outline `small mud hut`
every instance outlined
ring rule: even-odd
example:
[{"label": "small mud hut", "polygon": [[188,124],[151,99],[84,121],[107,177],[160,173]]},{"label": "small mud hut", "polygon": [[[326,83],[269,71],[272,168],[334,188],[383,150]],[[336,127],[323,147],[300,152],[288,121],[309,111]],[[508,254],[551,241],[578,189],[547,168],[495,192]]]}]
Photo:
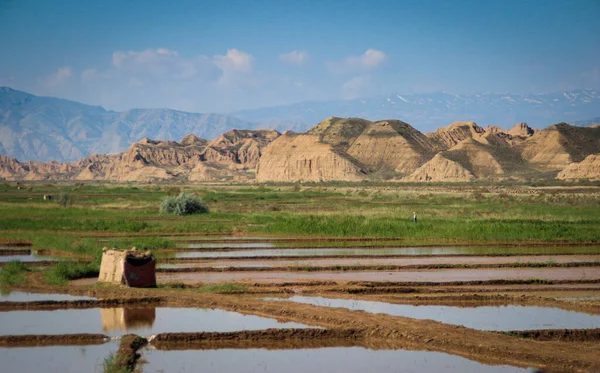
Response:
[{"label": "small mud hut", "polygon": [[100,270],[99,282],[114,284],[119,284],[131,287],[155,287],[156,283],[155,266],[156,262],[150,251],[138,251],[134,248],[131,250],[120,250],[104,248]]}]

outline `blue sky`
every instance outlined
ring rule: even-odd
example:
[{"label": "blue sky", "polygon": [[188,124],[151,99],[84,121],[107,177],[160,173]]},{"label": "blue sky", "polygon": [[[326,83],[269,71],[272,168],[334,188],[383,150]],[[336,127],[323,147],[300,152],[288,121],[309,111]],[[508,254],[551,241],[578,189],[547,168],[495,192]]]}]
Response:
[{"label": "blue sky", "polygon": [[141,1],[0,0],[0,84],[36,94],[66,98],[117,110],[166,107],[194,112],[222,112],[310,100],[340,99],[391,93],[423,93],[443,90],[458,93],[492,92],[533,93],[600,87],[600,34],[596,26],[600,16],[600,0],[379,1]]}]

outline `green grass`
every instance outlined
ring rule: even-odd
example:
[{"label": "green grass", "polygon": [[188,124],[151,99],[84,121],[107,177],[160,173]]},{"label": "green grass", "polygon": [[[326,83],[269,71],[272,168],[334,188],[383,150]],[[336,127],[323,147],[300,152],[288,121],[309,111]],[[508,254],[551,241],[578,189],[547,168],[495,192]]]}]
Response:
[{"label": "green grass", "polygon": [[12,261],[7,263],[2,267],[2,271],[0,273],[0,288],[5,289],[9,286],[23,284],[26,280],[26,274],[29,270],[23,262],[19,261]]},{"label": "green grass", "polygon": [[84,219],[80,220],[64,218],[44,219],[20,218],[0,218],[0,229],[7,230],[54,230],[58,231],[62,230],[71,231],[101,231],[124,232],[140,232],[153,226],[154,225],[143,221],[132,221],[124,219],[115,220],[93,219]]},{"label": "green grass", "polygon": [[131,373],[131,370],[127,367],[120,366],[117,362],[116,355],[112,353],[104,359],[103,364],[103,373]]},{"label": "green grass", "polygon": [[45,274],[45,279],[47,283],[54,285],[67,285],[69,280],[72,280],[89,277],[98,276],[99,272],[99,265],[96,263],[60,262],[49,269]]},{"label": "green grass", "polygon": [[248,286],[246,284],[236,283],[225,283],[221,284],[206,284],[196,289],[198,292],[205,293],[236,293],[245,292]]},{"label": "green grass", "polygon": [[474,241],[501,241],[540,240],[553,241],[557,240],[572,241],[600,242],[600,229],[598,229],[598,220],[571,221],[567,220],[485,219],[425,219],[421,218],[416,224],[408,219],[395,216],[385,217],[338,214],[334,215],[306,215],[280,214],[276,216],[264,216],[256,220],[260,225],[250,228],[252,232],[274,234],[290,234],[324,236],[336,236],[379,237],[383,238],[400,237],[410,239],[458,239]]}]

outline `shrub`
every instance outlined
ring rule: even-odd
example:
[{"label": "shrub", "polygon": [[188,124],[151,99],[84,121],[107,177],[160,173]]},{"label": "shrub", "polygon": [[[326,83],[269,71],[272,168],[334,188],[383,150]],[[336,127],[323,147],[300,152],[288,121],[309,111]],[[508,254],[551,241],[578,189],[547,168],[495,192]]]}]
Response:
[{"label": "shrub", "polygon": [[3,267],[0,273],[0,288],[4,288],[11,285],[17,285],[22,283],[26,281],[25,273],[29,271],[25,264],[19,261],[10,261]]},{"label": "shrub", "polygon": [[160,213],[162,214],[185,215],[203,213],[208,213],[208,207],[196,196],[181,192],[178,196],[168,196],[163,199],[160,206]]},{"label": "shrub", "polygon": [[62,192],[61,192],[58,197],[57,199],[57,203],[63,207],[68,207],[70,206],[72,202],[71,197],[69,194]]},{"label": "shrub", "polygon": [[73,280],[82,278],[98,276],[99,272],[99,265],[95,263],[60,262],[49,269],[45,274],[46,282],[55,285],[67,285],[69,280]]}]

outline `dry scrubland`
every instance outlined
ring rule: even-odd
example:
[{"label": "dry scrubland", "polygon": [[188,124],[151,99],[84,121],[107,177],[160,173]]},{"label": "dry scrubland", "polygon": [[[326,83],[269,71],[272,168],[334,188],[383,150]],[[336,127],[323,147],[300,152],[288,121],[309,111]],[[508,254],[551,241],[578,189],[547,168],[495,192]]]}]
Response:
[{"label": "dry scrubland", "polygon": [[[598,329],[500,333],[475,330],[432,321],[263,299],[298,294],[412,305],[441,305],[467,307],[490,305],[541,306],[600,315],[600,186],[596,183],[564,184],[555,180],[547,185],[457,183],[453,184],[413,184],[357,183],[238,185],[228,184],[181,185],[26,182],[0,185],[0,243],[4,255],[38,253],[39,261],[4,263],[0,277],[2,288],[96,296],[105,300],[14,303],[0,302],[0,311],[26,309],[44,310],[101,307],[184,307],[217,308],[327,328],[289,331],[275,330],[233,333],[159,334],[151,343],[158,349],[200,348],[293,348],[355,346],[384,349],[429,350],[462,356],[483,363],[554,369],[560,371],[593,371],[600,368]],[[130,289],[94,284],[102,247],[151,249],[158,259],[158,289]],[[198,195],[208,207],[209,213],[185,216],[161,215],[158,209],[163,198],[183,192]],[[135,352],[149,341],[135,338],[123,340],[117,354],[107,359],[105,366],[115,371],[135,368]],[[104,336],[64,336],[35,341],[24,337],[0,337],[0,345],[98,343]],[[412,222],[413,211],[418,213],[419,223]],[[52,195],[55,199],[44,202],[43,195]],[[253,250],[261,250],[254,256],[243,256]],[[313,250],[299,256],[300,250]]]}]

